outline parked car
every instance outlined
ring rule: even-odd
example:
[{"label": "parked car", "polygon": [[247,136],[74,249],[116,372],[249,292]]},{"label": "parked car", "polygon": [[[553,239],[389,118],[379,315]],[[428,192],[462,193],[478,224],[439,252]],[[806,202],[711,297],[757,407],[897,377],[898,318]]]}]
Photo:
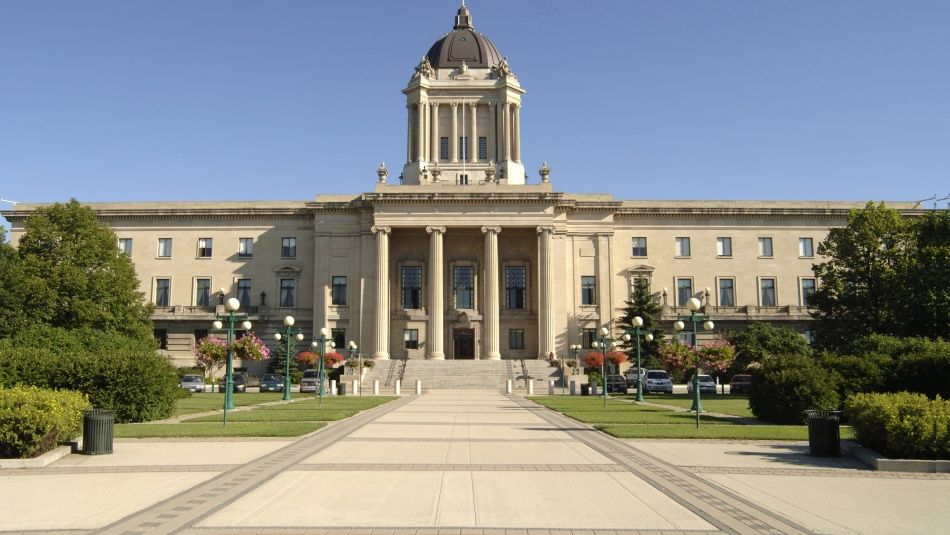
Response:
[{"label": "parked car", "polygon": [[625,376],[627,384],[631,387],[635,387],[637,384],[638,375],[643,379],[646,373],[645,369],[640,369],[632,367],[626,371]]},{"label": "parked car", "polygon": [[[247,388],[247,381],[246,376],[242,373],[234,373],[232,376],[232,392],[246,392]],[[224,392],[226,388],[225,383],[227,379],[223,377],[218,387],[218,392]]]},{"label": "parked car", "polygon": [[[710,375],[701,374],[698,376],[699,390],[701,394],[716,394],[716,384],[714,380]],[[693,378],[691,377],[687,383],[687,393],[693,393]]]},{"label": "parked car", "polygon": [[264,374],[260,380],[260,392],[282,392],[284,384],[284,377],[276,374]]},{"label": "parked car", "polygon": [[737,374],[732,377],[730,384],[730,394],[744,393],[748,393],[752,378],[751,375],[745,374]]},{"label": "parked car", "polygon": [[198,393],[205,391],[205,383],[203,378],[199,375],[193,375],[189,374],[183,376],[180,382],[180,387],[190,392]]},{"label": "parked car", "polygon": [[304,371],[300,384],[300,393],[309,392],[317,392],[318,383],[319,381],[318,370],[312,369]]},{"label": "parked car", "polygon": [[650,370],[646,372],[644,383],[644,391],[647,393],[659,392],[672,394],[673,388],[673,384],[667,372],[662,370]]},{"label": "parked car", "polygon": [[610,375],[607,378],[606,389],[609,394],[610,392],[626,394],[628,391],[628,387],[626,379],[620,375]]}]

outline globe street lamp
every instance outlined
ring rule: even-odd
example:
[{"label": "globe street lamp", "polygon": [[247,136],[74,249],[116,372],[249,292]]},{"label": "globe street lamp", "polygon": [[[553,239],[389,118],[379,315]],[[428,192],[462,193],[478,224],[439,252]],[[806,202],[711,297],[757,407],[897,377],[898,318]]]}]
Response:
[{"label": "globe street lamp", "polygon": [[[682,331],[685,327],[684,321],[688,321],[692,323],[692,328],[694,352],[696,347],[698,347],[697,330],[697,324],[702,322],[704,330],[709,331],[713,330],[714,324],[709,317],[702,315],[697,315],[696,313],[702,305],[698,298],[690,298],[687,302],[687,307],[690,312],[690,316],[681,316],[674,324],[674,328],[677,332]],[[696,412],[696,427],[700,428],[700,414],[703,410],[701,403],[701,398],[699,388],[699,356],[695,353],[695,362],[692,380],[693,393],[694,395],[691,410]]]},{"label": "globe street lamp", "polygon": [[[572,361],[574,365],[572,368],[572,374],[577,372],[573,370],[576,370],[579,365],[579,353],[581,348],[581,344],[573,344],[569,346],[570,352],[573,360]],[[563,387],[566,389],[568,385],[565,378]]]},{"label": "globe street lamp", "polygon": [[[654,338],[652,334],[648,332],[644,333],[640,330],[644,323],[641,317],[637,316],[632,319],[636,340],[637,374],[637,394],[636,401],[640,402],[644,401],[643,392],[641,360],[641,335],[647,342],[651,342]],[[631,338],[629,332],[623,336],[624,341],[629,342]]]},{"label": "globe street lamp", "polygon": [[[320,401],[320,405],[325,394],[325,386],[324,386],[326,370],[325,369],[325,356],[328,340],[329,331],[326,327],[320,328],[320,337],[311,342],[311,347],[318,350],[318,360],[317,365],[319,386],[317,391]],[[328,345],[332,348],[336,345],[330,340]]]},{"label": "globe street lamp", "polygon": [[601,337],[599,341],[596,341],[592,344],[595,349],[602,349],[603,353],[602,369],[603,389],[604,406],[606,406],[608,397],[607,388],[607,353],[610,348],[614,348],[618,345],[618,341],[614,340],[608,336],[610,331],[607,327],[602,327],[600,330]]},{"label": "globe street lamp", "polygon": [[292,328],[296,320],[291,316],[287,316],[282,320],[286,328],[283,335],[278,331],[274,336],[275,340],[279,341],[286,337],[285,374],[283,390],[283,400],[287,401],[291,400],[291,388],[290,369],[291,349],[292,337],[299,341],[303,340],[304,336],[299,328]]},{"label": "globe street lamp", "polygon": [[[227,315],[223,316],[216,316],[215,320],[212,324],[213,330],[223,330],[224,326],[222,320],[227,321],[227,342],[225,388],[224,413],[224,426],[227,422],[227,411],[235,408],[233,401],[233,385],[232,381],[233,369],[233,360],[232,345],[234,341],[234,324],[242,318],[236,314],[240,307],[240,301],[235,298],[229,298],[225,304]],[[251,322],[245,319],[241,324],[243,330],[248,331],[252,328]],[[241,314],[244,319],[246,315]]]}]

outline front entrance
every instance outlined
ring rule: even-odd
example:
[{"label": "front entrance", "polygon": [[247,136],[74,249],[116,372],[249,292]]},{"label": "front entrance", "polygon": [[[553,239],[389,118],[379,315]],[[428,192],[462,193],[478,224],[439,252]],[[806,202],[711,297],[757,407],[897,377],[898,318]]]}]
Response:
[{"label": "front entrance", "polygon": [[453,329],[453,359],[474,359],[474,329],[457,329]]}]

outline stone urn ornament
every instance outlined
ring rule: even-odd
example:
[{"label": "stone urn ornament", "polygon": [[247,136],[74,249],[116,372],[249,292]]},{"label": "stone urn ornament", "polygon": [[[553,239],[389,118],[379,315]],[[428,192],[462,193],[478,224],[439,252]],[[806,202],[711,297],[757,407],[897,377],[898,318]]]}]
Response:
[{"label": "stone urn ornament", "polygon": [[378,183],[383,184],[387,182],[388,174],[388,170],[384,162],[382,162],[377,169]]},{"label": "stone urn ornament", "polygon": [[540,176],[543,183],[548,183],[551,171],[551,169],[545,161],[542,165],[538,172]]}]

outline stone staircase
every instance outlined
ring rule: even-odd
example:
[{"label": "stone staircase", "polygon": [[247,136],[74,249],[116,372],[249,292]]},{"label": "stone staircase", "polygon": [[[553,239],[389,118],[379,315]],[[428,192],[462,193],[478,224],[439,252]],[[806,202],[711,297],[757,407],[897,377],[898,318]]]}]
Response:
[{"label": "stone staircase", "polygon": [[[509,375],[508,366],[510,362],[514,389],[527,390],[521,360],[434,360],[410,359],[405,365],[405,370],[402,382],[402,392],[407,393],[413,392],[417,380],[422,380],[423,390],[436,389],[484,389],[496,391],[503,391]],[[366,372],[363,378],[363,389],[371,389],[374,380],[379,380],[381,393],[391,393],[395,379],[399,378],[400,369],[404,361],[399,360],[378,361],[376,366]],[[543,360],[525,360],[524,364],[538,394],[547,393],[548,380],[559,380],[559,372]]]}]

